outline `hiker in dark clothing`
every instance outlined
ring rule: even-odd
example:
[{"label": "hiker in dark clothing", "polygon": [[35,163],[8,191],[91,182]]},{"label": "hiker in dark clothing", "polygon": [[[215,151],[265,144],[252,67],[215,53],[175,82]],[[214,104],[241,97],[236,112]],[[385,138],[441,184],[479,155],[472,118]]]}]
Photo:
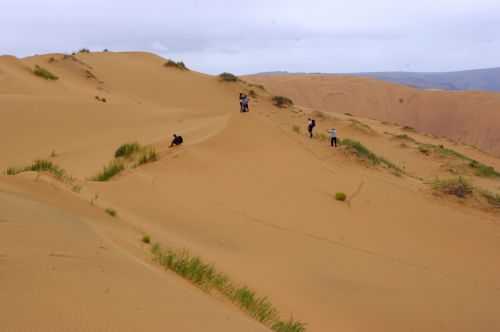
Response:
[{"label": "hiker in dark clothing", "polygon": [[173,137],[173,139],[170,145],[170,147],[181,145],[183,143],[183,139],[182,136],[174,134]]},{"label": "hiker in dark clothing", "polygon": [[315,120],[310,118],[308,120],[308,131],[311,139],[313,136],[313,131],[316,125]]}]

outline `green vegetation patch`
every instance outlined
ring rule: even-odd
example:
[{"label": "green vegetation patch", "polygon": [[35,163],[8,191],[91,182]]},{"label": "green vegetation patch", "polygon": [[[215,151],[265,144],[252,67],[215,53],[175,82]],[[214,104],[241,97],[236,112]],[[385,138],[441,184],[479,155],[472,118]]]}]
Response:
[{"label": "green vegetation patch", "polygon": [[346,200],[347,197],[345,193],[341,192],[337,192],[335,196],[335,199],[338,201],[342,201],[342,202]]},{"label": "green vegetation patch", "polygon": [[133,168],[138,167],[147,163],[155,162],[159,159],[159,155],[153,147],[149,146],[141,146],[139,143],[134,142],[121,145],[114,153],[114,159],[100,171],[97,175],[92,178],[91,180],[103,182],[109,180],[127,168]]},{"label": "green vegetation patch", "polygon": [[238,306],[249,315],[263,324],[278,332],[305,332],[305,324],[301,322],[291,319],[287,321],[281,320],[277,309],[275,308],[267,297],[258,296],[255,291],[246,286],[240,286],[231,281],[229,277],[223,273],[217,271],[214,265],[204,262],[200,257],[192,256],[186,251],[163,250],[159,244],[154,244],[151,248],[151,252],[154,260],[166,269],[172,271],[208,292],[214,291],[224,296],[233,303]]},{"label": "green vegetation patch", "polygon": [[165,67],[175,68],[183,71],[187,71],[189,70],[186,65],[182,61],[176,62],[172,60],[168,59],[164,64]]},{"label": "green vegetation patch", "polygon": [[500,173],[497,171],[492,167],[481,163],[475,160],[471,160],[473,161],[470,161],[469,166],[475,170],[475,174],[478,176],[483,177],[490,177],[488,178],[500,177]]},{"label": "green vegetation patch", "polygon": [[117,216],[117,212],[114,209],[108,208],[105,211],[106,213],[112,217],[116,217]]},{"label": "green vegetation patch", "polygon": [[38,76],[47,80],[54,80],[54,81],[59,79],[60,78],[46,69],[38,65],[37,64],[33,70],[33,73],[37,76]]},{"label": "green vegetation patch", "polygon": [[222,81],[227,82],[236,82],[240,79],[235,75],[231,73],[225,72],[219,75],[219,79]]},{"label": "green vegetation patch", "polygon": [[282,108],[286,108],[294,105],[293,101],[289,98],[284,96],[273,96],[272,99],[273,104],[278,107]]},{"label": "green vegetation patch", "polygon": [[369,162],[373,165],[379,165],[381,164],[386,167],[393,170],[397,176],[403,174],[403,170],[393,163],[388,160],[384,158],[379,156],[372,152],[361,143],[357,141],[349,139],[345,139],[341,141],[341,145],[346,150],[354,154],[359,158],[365,160]]},{"label": "green vegetation patch", "polygon": [[63,180],[67,180],[72,179],[67,176],[65,171],[61,168],[52,162],[51,161],[39,159],[40,160],[35,160],[32,164],[24,167],[9,167],[4,174],[9,175],[16,175],[23,172],[34,171],[39,173],[43,172],[51,174],[58,179]]}]

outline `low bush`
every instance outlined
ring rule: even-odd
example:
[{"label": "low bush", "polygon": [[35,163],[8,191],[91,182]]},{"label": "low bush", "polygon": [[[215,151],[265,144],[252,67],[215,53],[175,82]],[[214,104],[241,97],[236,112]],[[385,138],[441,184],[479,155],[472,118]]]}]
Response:
[{"label": "low bush", "polygon": [[489,177],[491,178],[496,177],[500,177],[500,173],[493,168],[493,167],[485,165],[475,160],[472,160],[469,164],[469,166],[475,170],[475,174],[478,176],[483,177]]},{"label": "low bush", "polygon": [[47,80],[54,80],[54,81],[59,79],[58,76],[55,75],[46,69],[37,65],[36,64],[34,71],[33,69],[33,73],[37,76],[38,76]]},{"label": "low bush", "polygon": [[116,217],[117,213],[114,209],[108,208],[105,211],[106,213],[112,217]]},{"label": "low bush", "polygon": [[185,71],[189,70],[185,64],[183,63],[185,62],[176,62],[172,60],[168,59],[164,64],[165,67],[169,67],[174,68]]},{"label": "low bush", "polygon": [[239,80],[238,77],[231,73],[224,72],[219,75],[220,80],[226,82],[237,82]]},{"label": "low bush", "polygon": [[142,242],[146,244],[150,244],[151,243],[151,239],[149,235],[144,235],[142,238]]},{"label": "low bush", "polygon": [[346,112],[348,113],[344,113],[344,115],[352,117],[353,115],[353,114]]},{"label": "low bush", "polygon": [[335,199],[338,201],[345,201],[347,197],[345,193],[341,192],[337,192],[335,196]]},{"label": "low bush", "polygon": [[372,152],[361,143],[359,141],[355,141],[350,139],[345,139],[341,141],[341,145],[348,151],[354,154],[359,158],[369,161],[372,165],[377,165],[381,164],[394,171],[396,175],[401,175],[403,172],[403,170],[393,163],[386,159],[382,157],[377,156],[376,154]]},{"label": "low bush", "polygon": [[79,50],[78,53],[90,53],[91,51],[87,48],[83,48]]},{"label": "low bush", "polygon": [[283,96],[273,96],[272,99],[273,104],[278,107],[283,108],[289,107],[293,105],[294,104],[292,100],[290,98]]}]

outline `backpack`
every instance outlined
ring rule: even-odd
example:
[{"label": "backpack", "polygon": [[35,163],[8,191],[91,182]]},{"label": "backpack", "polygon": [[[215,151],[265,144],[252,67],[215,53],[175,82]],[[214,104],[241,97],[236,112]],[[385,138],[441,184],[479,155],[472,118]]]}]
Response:
[{"label": "backpack", "polygon": [[312,119],[311,127],[314,128],[316,125],[316,123],[314,119]]}]

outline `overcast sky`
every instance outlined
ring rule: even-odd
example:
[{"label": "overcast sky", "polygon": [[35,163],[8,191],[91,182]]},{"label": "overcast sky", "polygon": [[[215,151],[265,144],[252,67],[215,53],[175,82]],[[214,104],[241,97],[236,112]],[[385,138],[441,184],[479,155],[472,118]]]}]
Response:
[{"label": "overcast sky", "polygon": [[500,0],[301,0],[253,0],[249,1],[195,0],[122,0],[116,1],[94,0],[0,0],[0,54],[23,56],[52,52],[69,52],[85,47],[95,50],[109,49],[114,51],[129,50],[149,51],[177,60],[182,60],[191,68],[208,73],[233,72],[237,74],[279,70],[315,72],[408,71],[445,71],[500,66]]}]

